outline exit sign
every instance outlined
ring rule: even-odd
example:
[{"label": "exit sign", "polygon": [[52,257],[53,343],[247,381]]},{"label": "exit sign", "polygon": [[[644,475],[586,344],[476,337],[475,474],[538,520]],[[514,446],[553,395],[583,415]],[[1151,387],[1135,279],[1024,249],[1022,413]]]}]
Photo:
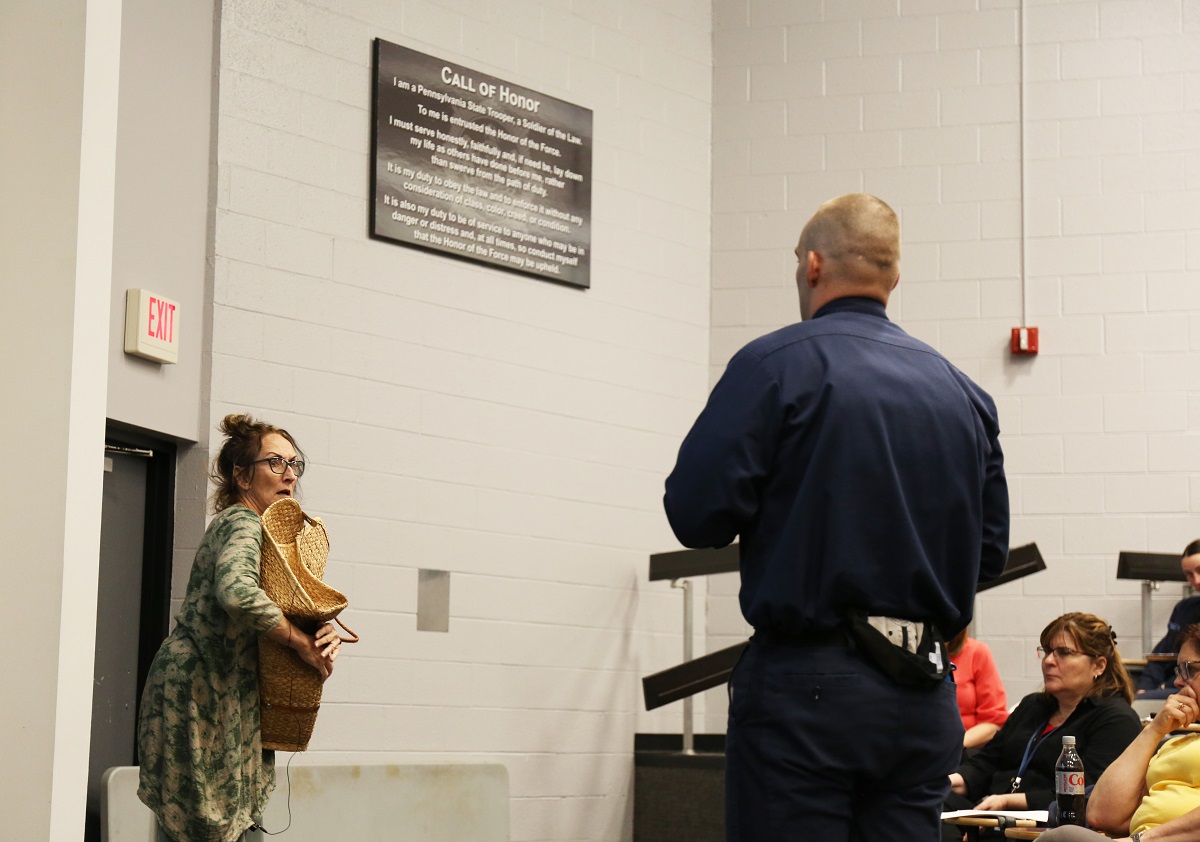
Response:
[{"label": "exit sign", "polygon": [[126,310],[124,352],[162,363],[173,364],[178,362],[178,342],[179,308],[178,303],[145,289],[128,289],[126,295]]}]

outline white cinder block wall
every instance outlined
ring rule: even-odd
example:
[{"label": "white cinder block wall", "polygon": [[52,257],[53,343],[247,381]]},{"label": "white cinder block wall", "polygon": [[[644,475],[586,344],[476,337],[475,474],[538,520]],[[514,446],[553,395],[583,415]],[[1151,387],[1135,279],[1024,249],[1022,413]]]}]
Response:
[{"label": "white cinder block wall", "polygon": [[[350,595],[346,620],[364,639],[339,661],[311,747],[321,762],[498,761],[510,770],[513,840],[630,839],[633,734],[678,729],[677,713],[643,713],[640,677],[678,662],[681,649],[679,593],[646,581],[648,554],[677,547],[661,512],[662,484],[684,431],[701,406],[708,378],[710,225],[711,7],[705,0],[636,2],[234,0],[224,4],[221,28],[215,288],[211,422],[236,409],[250,409],[294,431],[313,466],[303,482],[306,508],[328,520],[333,547],[327,579]],[[594,110],[592,289],[585,292],[368,239],[371,47],[376,36]],[[450,633],[415,631],[417,569],[451,571]]]},{"label": "white cinder block wall", "polygon": [[[977,634],[993,647],[1012,701],[1040,686],[1035,637],[1046,622],[1066,610],[1093,611],[1113,622],[1126,655],[1141,654],[1139,585],[1114,579],[1119,550],[1177,552],[1200,532],[1200,182],[1200,6],[1192,0],[1111,0],[1080,2],[1027,1],[1025,10],[1026,264],[1022,283],[1020,9],[1017,0],[846,0],[796,3],[791,0],[714,0],[712,378],[744,341],[796,319],[792,249],[803,223],[821,200],[862,189],[885,198],[903,217],[904,254],[901,284],[890,309],[893,319],[938,348],[991,392],[999,404],[1011,491],[1014,546],[1036,540],[1049,566],[1043,573],[986,593],[978,599]],[[710,647],[728,646],[746,635],[736,604],[736,576],[712,584],[709,608]],[[1021,324],[1023,310],[1040,329],[1042,351],[1035,360],[1014,360],[1006,350],[1010,328]],[[711,692],[706,728],[723,732],[725,709],[720,692]],[[1160,630],[1179,590],[1172,584],[1155,599],[1155,625]]]},{"label": "white cinder block wall", "polygon": [[[212,418],[245,407],[292,427],[311,457],[305,503],[329,521],[335,544],[330,579],[352,595],[351,622],[365,639],[339,663],[313,747],[320,760],[501,760],[512,774],[514,840],[628,839],[633,731],[678,730],[678,707],[642,714],[639,677],[678,660],[679,594],[644,582],[646,554],[675,546],[660,513],[661,482],[710,382],[742,342],[795,319],[792,244],[818,202],[847,190],[871,190],[894,204],[905,226],[904,276],[891,314],[981,382],[999,401],[1012,488],[1015,544],[1037,540],[1051,569],[980,597],[978,634],[992,644],[1013,698],[1036,687],[1035,632],[1061,610],[1090,609],[1112,619],[1128,651],[1140,651],[1137,586],[1113,578],[1119,549],[1175,551],[1199,533],[1200,403],[1200,233],[1200,11],[1191,0],[1029,3],[1025,20],[1026,193],[1021,201],[1019,5],[1011,0],[520,2],[226,2],[221,28]],[[593,289],[584,293],[367,239],[370,39],[379,36],[594,109]],[[416,569],[452,571],[451,634],[415,633]],[[744,638],[732,575],[709,582],[709,649]],[[1004,349],[1023,313],[1042,330],[1042,354],[1017,364]],[[724,731],[723,696],[709,693],[705,730]],[[1021,208],[1024,204],[1027,260],[1022,279]],[[1157,599],[1160,626],[1176,593]]]}]

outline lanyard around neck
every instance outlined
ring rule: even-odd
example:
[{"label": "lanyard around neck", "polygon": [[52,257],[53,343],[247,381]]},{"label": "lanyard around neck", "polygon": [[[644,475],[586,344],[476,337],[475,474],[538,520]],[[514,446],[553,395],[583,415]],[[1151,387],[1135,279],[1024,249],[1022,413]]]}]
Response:
[{"label": "lanyard around neck", "polygon": [[1051,721],[1049,716],[1046,721],[1037,729],[1032,734],[1027,745],[1020,765],[1012,781],[1012,786],[1010,792],[1014,793],[1018,791],[1024,774],[1036,751],[1043,741],[1060,729],[1065,722],[1047,732],[1046,729]]}]

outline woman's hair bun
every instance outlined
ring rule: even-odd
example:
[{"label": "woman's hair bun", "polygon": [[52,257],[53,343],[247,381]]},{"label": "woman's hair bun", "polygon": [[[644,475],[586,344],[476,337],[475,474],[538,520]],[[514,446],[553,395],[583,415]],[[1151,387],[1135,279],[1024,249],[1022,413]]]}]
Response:
[{"label": "woman's hair bun", "polygon": [[221,432],[227,436],[241,438],[253,433],[256,427],[260,426],[251,415],[239,413],[232,413],[225,416],[220,425]]}]

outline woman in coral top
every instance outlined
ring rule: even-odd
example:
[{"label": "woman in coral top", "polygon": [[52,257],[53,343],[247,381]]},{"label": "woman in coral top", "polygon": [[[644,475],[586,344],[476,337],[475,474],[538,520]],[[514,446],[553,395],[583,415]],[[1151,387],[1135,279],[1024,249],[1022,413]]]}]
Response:
[{"label": "woman in coral top", "polygon": [[948,643],[950,658],[956,668],[954,674],[958,707],[965,731],[963,752],[969,752],[986,744],[1005,722],[1008,716],[1005,690],[990,650],[985,644],[968,636],[965,628]]}]

